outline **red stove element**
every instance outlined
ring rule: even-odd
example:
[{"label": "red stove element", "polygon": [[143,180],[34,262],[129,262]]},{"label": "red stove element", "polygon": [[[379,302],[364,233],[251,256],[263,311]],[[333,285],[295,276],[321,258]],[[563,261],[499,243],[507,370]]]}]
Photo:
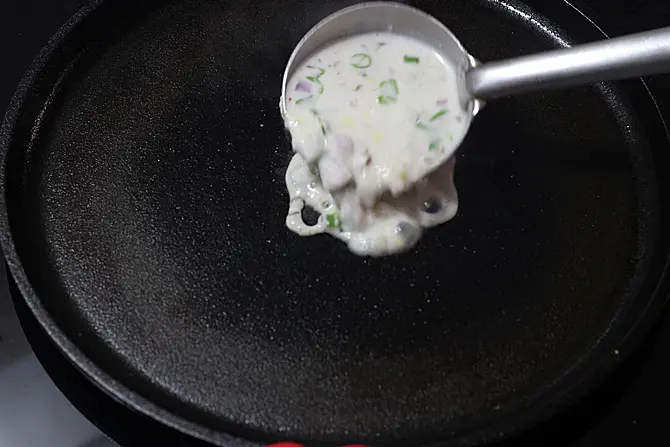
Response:
[{"label": "red stove element", "polygon": [[[307,447],[303,445],[298,443],[292,442],[279,442],[281,443],[277,443],[271,444],[265,447]],[[357,444],[349,444],[341,447],[369,447],[369,446]]]}]

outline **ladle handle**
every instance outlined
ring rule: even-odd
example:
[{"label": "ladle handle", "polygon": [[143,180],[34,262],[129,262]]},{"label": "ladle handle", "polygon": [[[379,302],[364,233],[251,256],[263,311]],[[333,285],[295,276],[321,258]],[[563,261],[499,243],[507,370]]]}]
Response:
[{"label": "ladle handle", "polygon": [[466,75],[467,85],[470,93],[473,97],[483,100],[541,90],[545,90],[580,85],[601,81],[630,78],[670,71],[670,27],[605,40],[506,60],[487,63],[472,68]]}]

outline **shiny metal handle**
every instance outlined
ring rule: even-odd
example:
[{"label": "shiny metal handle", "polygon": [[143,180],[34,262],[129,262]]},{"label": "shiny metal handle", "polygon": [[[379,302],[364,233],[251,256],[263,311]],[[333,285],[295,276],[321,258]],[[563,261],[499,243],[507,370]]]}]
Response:
[{"label": "shiny metal handle", "polygon": [[471,69],[466,75],[468,90],[473,97],[483,100],[535,91],[580,85],[600,81],[630,78],[670,71],[670,27],[659,29],[562,49],[479,65]]}]

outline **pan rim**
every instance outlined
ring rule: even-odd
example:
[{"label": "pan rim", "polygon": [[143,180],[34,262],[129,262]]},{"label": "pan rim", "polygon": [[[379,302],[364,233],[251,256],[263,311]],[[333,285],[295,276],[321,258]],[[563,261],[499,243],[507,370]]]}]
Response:
[{"label": "pan rim", "polygon": [[8,151],[13,137],[13,130],[20,117],[21,110],[32,86],[37,82],[39,75],[45,68],[51,55],[55,52],[71,33],[104,4],[106,0],[92,0],[83,6],[66,22],[58,30],[38,53],[19,82],[11,99],[0,128],[0,246],[7,267],[21,295],[41,327],[68,361],[98,388],[118,402],[131,409],[154,419],[161,423],[195,438],[208,442],[216,439],[216,445],[223,447],[235,441],[239,446],[243,440],[247,446],[260,446],[265,444],[220,432],[189,421],[155,404],[123,384],[100,368],[77,347],[58,326],[55,320],[47,310],[30,282],[24,269],[12,237],[6,198],[7,190],[5,186]]},{"label": "pan rim", "polygon": [[[16,125],[19,121],[31,88],[37,83],[51,56],[75,29],[88,19],[107,0],[94,0],[81,9],[59,29],[38,54],[19,83],[11,100],[0,130],[0,244],[5,257],[5,261],[21,295],[42,328],[64,356],[86,377],[100,389],[118,402],[165,425],[198,439],[220,446],[236,445],[247,446],[258,446],[266,444],[260,440],[244,437],[209,428],[202,424],[194,422],[153,402],[98,367],[59,327],[56,321],[43,304],[27,275],[15,245],[10,223],[7,205],[7,158]],[[428,443],[432,447],[462,446],[507,438],[541,422],[564,410],[584,396],[634,350],[669,299],[668,290],[668,271],[670,267],[670,258],[666,258],[658,280],[644,309],[622,337],[616,355],[604,355],[603,361],[587,373],[580,374],[583,380],[570,384],[563,380],[550,386],[545,392],[563,391],[568,395],[560,400],[554,399],[535,406],[530,406],[510,412],[507,416],[494,424],[466,432],[448,440]],[[644,81],[640,80],[663,126],[666,139],[670,142],[670,134],[655,99]],[[605,37],[606,33],[585,14],[567,0],[560,3],[567,5]],[[584,367],[582,360],[565,376],[570,376]],[[609,348],[602,343],[593,346],[597,350]],[[521,423],[509,424],[518,418]],[[537,403],[536,397],[529,400]]]}]

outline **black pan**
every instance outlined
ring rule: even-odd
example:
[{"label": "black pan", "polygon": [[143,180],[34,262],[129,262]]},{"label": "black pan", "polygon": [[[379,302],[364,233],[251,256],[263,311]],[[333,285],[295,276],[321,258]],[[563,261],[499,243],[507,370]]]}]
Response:
[{"label": "black pan", "polygon": [[[318,20],[351,2],[277,1],[99,1],[82,10],[50,41],[20,85],[0,132],[2,246],[12,274],[31,311],[65,354],[97,385],[123,403],[162,422],[215,445],[249,446],[290,439],[310,445],[346,444],[462,446],[502,439],[546,418],[578,399],[630,352],[655,319],[668,294],[665,275],[669,253],[670,145],[663,121],[643,82],[635,80],[491,102],[477,119],[459,156],[456,180],[462,203],[457,219],[433,231],[410,253],[377,260],[356,257],[330,237],[300,238],[283,227],[287,198],[282,181],[290,150],[277,110],[282,70],[294,44]],[[471,52],[484,61],[602,38],[597,29],[565,2],[429,1],[413,2],[451,27]]]}]

